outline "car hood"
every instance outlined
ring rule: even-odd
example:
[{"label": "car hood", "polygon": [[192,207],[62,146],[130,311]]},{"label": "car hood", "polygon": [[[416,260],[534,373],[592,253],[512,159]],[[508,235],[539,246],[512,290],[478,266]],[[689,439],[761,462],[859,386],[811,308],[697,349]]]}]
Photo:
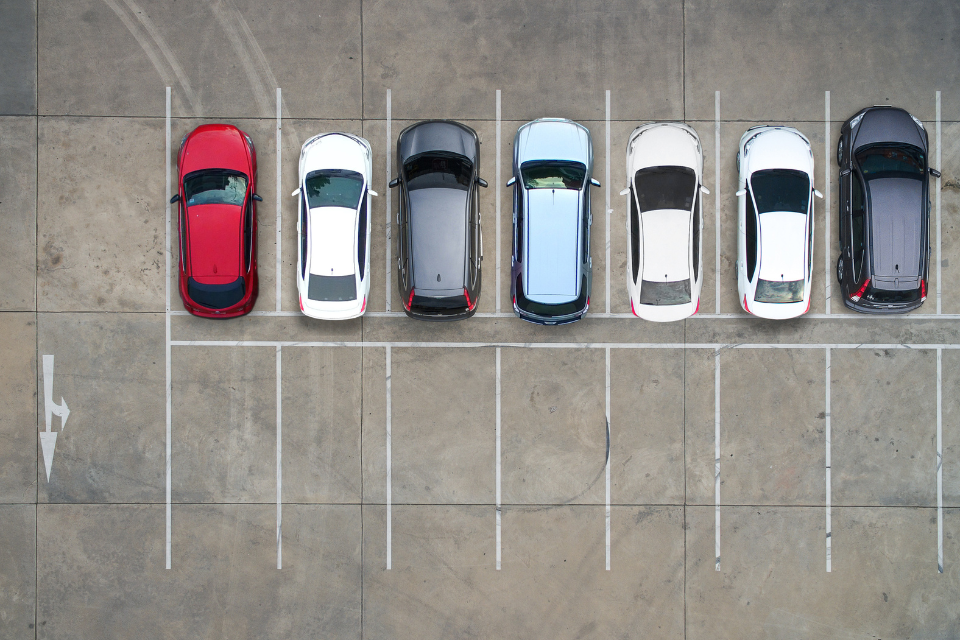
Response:
[{"label": "car hood", "polygon": [[324,169],[345,169],[354,171],[368,177],[369,149],[364,139],[341,133],[330,133],[321,135],[305,143],[301,153],[300,168],[301,179],[309,172]]},{"label": "car hood", "polygon": [[329,276],[341,276],[355,273],[354,256],[357,244],[356,225],[356,211],[350,208],[334,207],[318,207],[309,210],[310,252],[308,266],[310,274]]},{"label": "car hood", "polygon": [[188,139],[183,155],[180,159],[180,175],[185,175],[198,170],[214,168],[233,170],[243,173],[249,176],[250,170],[245,144],[241,133],[236,128],[206,128],[196,132]]},{"label": "car hood", "polygon": [[643,279],[661,282],[672,282],[689,279],[690,275],[689,253],[690,247],[690,224],[691,212],[680,210],[658,210],[642,213],[643,246]]},{"label": "car hood", "polygon": [[580,162],[590,168],[590,143],[589,134],[585,128],[568,120],[550,120],[538,120],[522,126],[518,132],[516,142],[516,155],[518,164],[531,160],[563,160]]},{"label": "car hood", "polygon": [[234,205],[206,204],[187,207],[190,275],[203,284],[224,284],[235,281],[240,276],[241,250],[240,239],[242,208]]},{"label": "car hood", "polygon": [[464,190],[432,188],[409,191],[414,288],[420,291],[462,289],[464,284],[466,261],[466,225],[467,205],[469,192]]},{"label": "car hood", "polygon": [[527,297],[533,301],[551,304],[575,298],[578,293],[580,226],[579,222],[580,192],[573,190],[532,189],[527,191],[526,238],[527,248],[525,261],[524,288]]},{"label": "car hood", "polygon": [[774,211],[760,214],[760,269],[759,278],[775,282],[784,281],[797,281],[805,278],[804,267],[805,252],[807,241],[807,215],[803,213]]},{"label": "car hood", "polygon": [[640,133],[635,142],[632,142],[628,160],[628,176],[633,175],[636,171],[644,168],[660,166],[680,166],[692,168],[699,178],[701,170],[702,157],[697,140],[688,132],[682,128],[669,124],[662,124],[650,128]]},{"label": "car hood", "polygon": [[477,160],[477,140],[474,133],[465,127],[456,123],[441,121],[435,121],[415,125],[403,132],[400,137],[399,144],[399,152],[401,163],[412,157],[426,152],[437,151],[444,151],[461,155],[470,159],[476,166]]},{"label": "car hood", "polygon": [[747,175],[761,170],[772,169],[790,169],[800,171],[809,175],[813,172],[813,160],[808,143],[801,137],[789,131],[777,129],[760,132],[752,141],[748,141],[749,146],[745,161],[745,167]]},{"label": "car hood", "polygon": [[920,267],[923,245],[927,239],[922,237],[923,227],[922,180],[903,178],[883,178],[867,182],[870,195],[873,275],[882,277],[915,278],[921,275]]},{"label": "car hood", "polygon": [[854,150],[867,145],[878,143],[902,143],[914,145],[926,151],[926,142],[918,127],[907,112],[900,109],[890,108],[869,109],[864,115],[855,134],[852,146]]}]

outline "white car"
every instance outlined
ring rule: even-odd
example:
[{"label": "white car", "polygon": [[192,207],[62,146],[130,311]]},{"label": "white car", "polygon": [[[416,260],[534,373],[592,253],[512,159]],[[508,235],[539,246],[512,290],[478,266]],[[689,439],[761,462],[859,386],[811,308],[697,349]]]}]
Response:
[{"label": "white car", "polygon": [[739,299],[744,310],[756,316],[771,319],[794,318],[807,312],[810,304],[814,224],[813,196],[823,197],[814,187],[814,159],[808,139],[796,129],[779,126],[758,126],[747,130],[741,138],[737,159],[739,175],[738,206],[738,256],[736,266]]},{"label": "white car", "polygon": [[318,319],[337,320],[356,318],[364,313],[370,286],[370,237],[371,231],[369,197],[378,195],[370,187],[372,168],[372,154],[370,144],[363,138],[345,133],[324,133],[309,139],[302,147],[299,164],[299,188],[291,194],[299,199],[297,283],[300,307],[305,315]]},{"label": "white car", "polygon": [[633,315],[650,321],[663,322],[679,320],[692,316],[698,311],[703,274],[702,261],[702,237],[703,221],[701,195],[710,193],[702,184],[703,159],[700,141],[695,130],[687,125],[674,123],[654,123],[639,127],[631,135],[627,146],[626,173],[631,183],[620,195],[629,195],[627,223],[628,247],[627,283]]}]

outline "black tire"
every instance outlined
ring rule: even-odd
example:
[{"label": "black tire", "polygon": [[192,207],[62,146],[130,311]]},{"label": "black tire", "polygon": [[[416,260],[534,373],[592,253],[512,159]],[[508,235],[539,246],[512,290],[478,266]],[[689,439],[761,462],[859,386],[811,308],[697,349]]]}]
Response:
[{"label": "black tire", "polygon": [[843,144],[843,138],[841,137],[838,142],[837,151],[837,161],[838,167],[842,166]]},{"label": "black tire", "polygon": [[842,256],[839,256],[837,264],[837,274],[838,284],[842,285],[843,279],[843,261]]}]

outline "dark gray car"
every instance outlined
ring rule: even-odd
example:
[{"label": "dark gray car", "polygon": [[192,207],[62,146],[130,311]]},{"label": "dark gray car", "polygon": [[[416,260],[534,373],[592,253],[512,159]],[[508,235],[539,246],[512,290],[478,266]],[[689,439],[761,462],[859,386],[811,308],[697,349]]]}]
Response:
[{"label": "dark gray car", "polygon": [[471,128],[453,121],[432,120],[417,123],[403,130],[398,138],[397,153],[400,175],[389,183],[390,188],[400,186],[399,211],[397,215],[398,285],[405,312],[410,317],[427,320],[455,320],[470,317],[475,313],[481,290],[481,270],[482,248],[478,194],[478,186],[486,187],[487,183],[479,177],[479,138]]},{"label": "dark gray car", "polygon": [[876,105],[862,110],[843,124],[836,157],[840,168],[840,256],[837,266],[837,275],[844,305],[857,311],[871,313],[902,313],[920,307],[926,297],[929,260],[929,175],[940,176],[939,172],[928,166],[928,136],[921,121],[902,109]]}]

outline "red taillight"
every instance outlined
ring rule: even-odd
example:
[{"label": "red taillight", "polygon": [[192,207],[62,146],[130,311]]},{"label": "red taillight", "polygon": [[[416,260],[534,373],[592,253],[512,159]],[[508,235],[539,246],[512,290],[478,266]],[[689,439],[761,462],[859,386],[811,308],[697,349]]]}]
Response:
[{"label": "red taillight", "polygon": [[695,315],[699,312],[700,300],[698,297],[696,308],[694,314]]},{"label": "red taillight", "polygon": [[743,303],[744,309],[749,313],[751,313],[748,307],[746,294],[745,296],[744,294]]},{"label": "red taillight", "polygon": [[516,295],[514,295],[513,298],[513,304],[515,308],[516,306]]},{"label": "red taillight", "polygon": [[635,310],[633,298],[632,300],[632,297],[630,301],[631,305],[631,310],[633,314],[635,317],[639,317]]},{"label": "red taillight", "polygon": [[409,299],[407,300],[406,305],[406,309],[409,311],[412,305],[412,300],[414,296],[414,290],[412,289],[410,293]]},{"label": "red taillight", "polygon": [[302,296],[298,296],[298,297],[300,308],[302,312],[304,311],[304,307],[302,301]]},{"label": "red taillight", "polygon": [[921,285],[921,302],[925,301],[926,295],[926,281],[921,279],[920,283]]},{"label": "red taillight", "polygon": [[859,301],[865,292],[870,283],[870,279],[867,279],[857,292],[852,295],[851,298],[852,301],[857,302]]},{"label": "red taillight", "polygon": [[360,311],[361,315],[365,310],[366,302],[366,297],[364,296],[361,309]]},{"label": "red taillight", "polygon": [[466,288],[464,288],[464,295],[467,301],[467,305],[468,311],[472,311],[475,305],[475,303],[471,302],[471,300],[468,292]]}]

